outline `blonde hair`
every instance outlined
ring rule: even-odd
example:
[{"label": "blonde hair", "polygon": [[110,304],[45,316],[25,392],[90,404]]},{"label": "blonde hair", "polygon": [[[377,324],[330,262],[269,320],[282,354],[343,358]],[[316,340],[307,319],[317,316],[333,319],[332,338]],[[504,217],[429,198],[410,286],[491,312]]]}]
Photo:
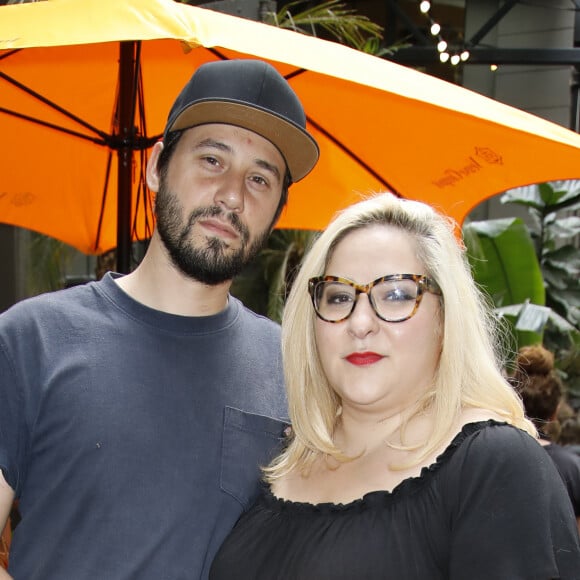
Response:
[{"label": "blonde hair", "polygon": [[308,292],[308,278],[323,275],[336,245],[352,231],[374,225],[390,225],[407,232],[415,239],[418,257],[425,269],[425,273],[434,279],[441,289],[441,354],[432,389],[424,398],[422,409],[429,408],[435,418],[433,431],[425,443],[415,464],[438,449],[450,434],[462,409],[477,408],[493,411],[510,423],[536,435],[534,427],[525,417],[521,401],[502,375],[503,361],[499,348],[497,321],[473,280],[463,246],[455,235],[455,224],[426,204],[401,199],[389,193],[377,195],[353,205],[338,214],[306,254],[287,301],[282,322],[282,346],[292,432],[287,448],[265,470],[266,479],[272,481],[294,470],[305,472],[316,458],[326,454],[340,461],[349,460],[333,442],[333,434],[341,403],[328,381],[322,369],[315,340],[315,314]]}]

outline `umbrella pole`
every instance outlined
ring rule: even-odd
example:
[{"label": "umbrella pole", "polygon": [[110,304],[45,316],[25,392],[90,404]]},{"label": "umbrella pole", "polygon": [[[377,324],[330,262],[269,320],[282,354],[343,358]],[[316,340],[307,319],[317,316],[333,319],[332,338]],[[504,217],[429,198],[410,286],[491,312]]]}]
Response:
[{"label": "umbrella pole", "polygon": [[120,146],[118,150],[117,211],[117,237],[116,268],[119,273],[130,273],[131,243],[131,231],[132,181],[131,176],[133,157],[133,150],[131,145],[133,141],[134,125],[133,117],[135,109],[134,105],[135,67],[135,41],[122,41],[120,45],[119,78],[119,94],[118,113]]}]

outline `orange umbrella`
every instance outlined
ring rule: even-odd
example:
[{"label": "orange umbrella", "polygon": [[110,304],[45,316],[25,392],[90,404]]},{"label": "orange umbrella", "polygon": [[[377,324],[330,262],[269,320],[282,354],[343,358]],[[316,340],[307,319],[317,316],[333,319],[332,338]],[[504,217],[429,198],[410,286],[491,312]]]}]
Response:
[{"label": "orange umbrella", "polygon": [[512,187],[545,181],[580,177],[580,136],[557,125],[406,67],[333,43],[275,27],[167,0],[51,0],[0,7],[0,160],[0,221],[36,230],[62,240],[87,253],[100,253],[114,247],[125,253],[129,240],[148,236],[152,223],[141,178],[144,155],[162,132],[167,113],[176,94],[199,64],[212,59],[257,57],[270,61],[290,82],[305,105],[310,130],[321,146],[321,160],[311,175],[292,187],[289,205],[282,215],[279,227],[322,229],[337,210],[369,192],[388,188],[402,196],[430,202],[461,222],[467,213],[482,200]]}]

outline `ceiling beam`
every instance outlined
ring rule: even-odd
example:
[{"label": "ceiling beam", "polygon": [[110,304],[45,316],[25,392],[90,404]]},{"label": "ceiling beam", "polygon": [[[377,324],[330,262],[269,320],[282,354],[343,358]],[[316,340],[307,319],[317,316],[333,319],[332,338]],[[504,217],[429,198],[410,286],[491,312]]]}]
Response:
[{"label": "ceiling beam", "polygon": [[467,43],[469,47],[478,45],[483,38],[496,26],[519,1],[520,0],[507,0],[504,5],[500,7],[497,11],[480,29]]}]

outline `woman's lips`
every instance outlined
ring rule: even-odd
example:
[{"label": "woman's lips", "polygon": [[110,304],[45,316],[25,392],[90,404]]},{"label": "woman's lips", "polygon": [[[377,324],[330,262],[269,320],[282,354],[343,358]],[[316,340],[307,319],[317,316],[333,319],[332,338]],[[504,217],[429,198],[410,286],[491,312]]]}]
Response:
[{"label": "woman's lips", "polygon": [[350,363],[359,366],[371,365],[377,362],[383,358],[382,356],[374,352],[354,352],[344,358]]}]

